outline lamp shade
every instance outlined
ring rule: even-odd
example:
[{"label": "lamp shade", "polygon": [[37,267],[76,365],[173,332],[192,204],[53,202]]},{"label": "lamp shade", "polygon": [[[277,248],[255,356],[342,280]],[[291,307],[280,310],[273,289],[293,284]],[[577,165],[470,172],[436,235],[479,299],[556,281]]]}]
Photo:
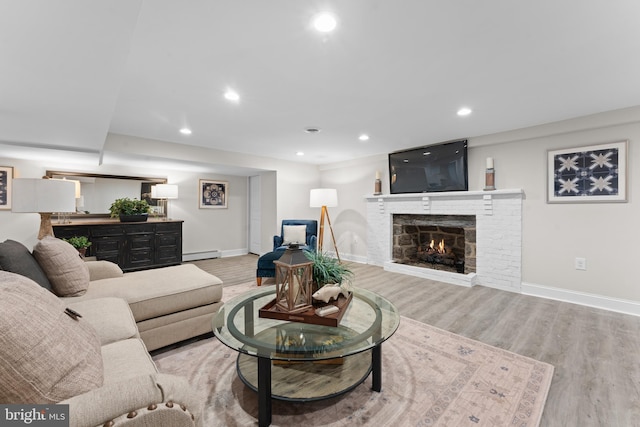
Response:
[{"label": "lamp shade", "polygon": [[173,184],[158,184],[152,187],[152,198],[165,199],[178,199],[178,186]]},{"label": "lamp shade", "polygon": [[13,180],[12,212],[35,213],[72,212],[76,212],[76,203],[75,199],[76,191],[76,184],[70,180],[45,179],[17,178]]},{"label": "lamp shade", "polygon": [[338,204],[337,189],[321,188],[316,189],[310,189],[310,207],[320,207],[324,206],[331,207],[336,207]]}]

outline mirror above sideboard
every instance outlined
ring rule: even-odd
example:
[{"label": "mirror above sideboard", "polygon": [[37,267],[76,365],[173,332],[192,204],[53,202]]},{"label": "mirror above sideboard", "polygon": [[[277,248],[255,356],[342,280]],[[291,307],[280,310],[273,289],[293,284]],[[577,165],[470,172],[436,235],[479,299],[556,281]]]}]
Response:
[{"label": "mirror above sideboard", "polygon": [[146,199],[154,210],[158,204],[158,199],[151,199],[151,187],[156,184],[166,184],[168,179],[157,177],[144,177],[120,175],[109,175],[80,172],[46,170],[46,176],[50,178],[80,181],[80,197],[76,199],[77,213],[70,215],[75,218],[87,217],[98,218],[110,218],[109,208],[115,199],[126,197],[133,199]]}]

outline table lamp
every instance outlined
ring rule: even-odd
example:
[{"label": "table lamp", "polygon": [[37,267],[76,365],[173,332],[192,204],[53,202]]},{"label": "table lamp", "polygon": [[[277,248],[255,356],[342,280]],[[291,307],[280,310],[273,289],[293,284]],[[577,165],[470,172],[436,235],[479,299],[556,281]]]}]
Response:
[{"label": "table lamp", "polygon": [[25,178],[14,178],[13,182],[12,211],[20,213],[40,213],[41,219],[38,240],[46,236],[54,236],[51,221],[51,215],[55,212],[61,213],[68,212],[75,212],[76,208],[75,206],[76,184],[72,181],[49,179]]},{"label": "table lamp", "polygon": [[168,213],[168,201],[172,199],[178,199],[178,186],[173,184],[157,184],[152,187],[152,198],[157,198],[164,202],[164,208],[165,220],[170,219]]},{"label": "table lamp", "polygon": [[339,254],[327,207],[334,207],[338,205],[337,190],[328,188],[310,189],[310,207],[321,207],[320,228],[318,242],[318,250],[322,252],[324,232],[324,221],[326,216],[338,260],[340,261]]}]

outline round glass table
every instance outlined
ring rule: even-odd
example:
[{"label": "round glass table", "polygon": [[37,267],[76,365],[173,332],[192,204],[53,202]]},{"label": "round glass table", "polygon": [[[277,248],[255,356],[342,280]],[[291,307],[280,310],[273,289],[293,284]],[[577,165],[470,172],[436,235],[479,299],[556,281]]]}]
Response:
[{"label": "round glass table", "polygon": [[348,391],[360,384],[371,374],[374,391],[381,392],[381,344],[394,334],[399,325],[400,317],[395,307],[386,299],[372,292],[358,288],[353,288],[353,297],[337,327],[259,317],[259,310],[275,299],[275,287],[271,289],[260,288],[234,298],[224,304],[213,319],[213,332],[222,343],[239,352],[237,363],[237,373],[244,383],[258,393],[259,426],[268,426],[271,422],[271,398],[287,400],[308,401],[330,398]]}]

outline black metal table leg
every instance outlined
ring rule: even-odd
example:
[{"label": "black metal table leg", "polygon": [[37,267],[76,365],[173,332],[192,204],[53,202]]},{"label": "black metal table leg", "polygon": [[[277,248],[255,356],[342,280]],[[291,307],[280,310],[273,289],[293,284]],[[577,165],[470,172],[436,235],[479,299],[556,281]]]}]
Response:
[{"label": "black metal table leg", "polygon": [[259,408],[258,421],[259,427],[266,427],[271,424],[272,416],[271,393],[271,360],[268,358],[258,357],[258,404]]},{"label": "black metal table leg", "polygon": [[382,375],[381,371],[382,369],[381,344],[373,347],[372,352],[372,390],[379,392],[381,391]]}]

